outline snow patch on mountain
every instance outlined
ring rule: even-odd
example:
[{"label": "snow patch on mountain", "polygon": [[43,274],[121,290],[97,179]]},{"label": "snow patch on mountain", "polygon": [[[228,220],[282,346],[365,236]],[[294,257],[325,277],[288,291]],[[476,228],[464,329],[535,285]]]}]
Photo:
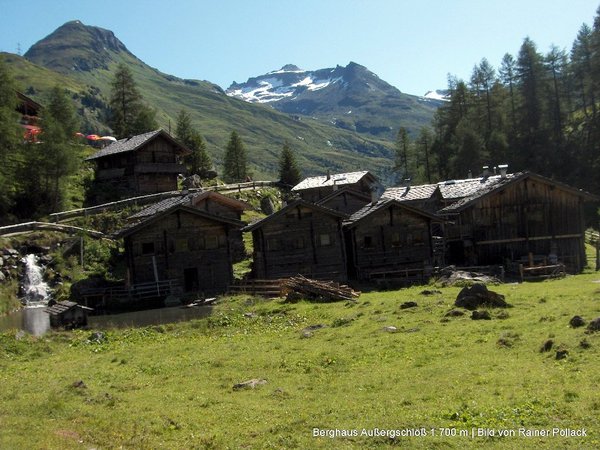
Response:
[{"label": "snow patch on mountain", "polygon": [[342,77],[331,77],[323,78],[322,71],[319,77],[313,72],[303,70],[293,65],[287,65],[278,70],[270,72],[262,76],[248,80],[248,82],[239,84],[235,83],[225,91],[227,95],[241,99],[248,102],[257,103],[266,103],[279,101],[285,98],[294,97],[304,91],[317,91],[325,88],[334,83],[342,81]]},{"label": "snow patch on mountain", "polygon": [[421,97],[426,100],[443,101],[449,101],[448,91],[444,90],[438,90],[440,89],[432,91],[428,91]]}]

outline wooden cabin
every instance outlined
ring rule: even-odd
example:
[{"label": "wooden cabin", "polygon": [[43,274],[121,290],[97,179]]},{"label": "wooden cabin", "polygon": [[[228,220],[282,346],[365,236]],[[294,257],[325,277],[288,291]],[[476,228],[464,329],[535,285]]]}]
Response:
[{"label": "wooden cabin", "polygon": [[277,212],[243,229],[252,233],[254,248],[253,277],[259,279],[277,279],[301,274],[310,278],[342,281],[346,281],[346,257],[343,237],[342,222],[348,215],[302,200],[298,200],[289,204]]},{"label": "wooden cabin", "polygon": [[381,185],[375,176],[366,170],[358,172],[331,174],[307,178],[292,188],[292,192],[297,193],[301,199],[309,202],[316,203],[333,193],[337,188],[347,187],[364,194],[370,197],[372,192],[382,190]]},{"label": "wooden cabin", "polygon": [[63,301],[59,302],[54,302],[47,307],[45,311],[49,314],[50,324],[52,328],[62,328],[69,329],[78,328],[87,325],[87,320],[88,312],[93,311],[93,309],[71,301]]},{"label": "wooden cabin", "polygon": [[443,202],[442,193],[439,186],[436,184],[426,184],[426,185],[391,187],[386,189],[381,197],[390,198],[406,204],[415,208],[420,209],[434,213],[442,207]]},{"label": "wooden cabin", "polygon": [[17,100],[16,112],[20,114],[20,118],[19,125],[24,129],[23,136],[25,142],[34,143],[38,141],[38,136],[41,132],[40,122],[40,118],[39,118],[42,107],[40,104],[18,91],[16,92]]},{"label": "wooden cabin", "polygon": [[352,215],[344,224],[348,257],[348,266],[349,278],[361,280],[394,279],[404,279],[408,281],[422,280],[436,264],[435,257],[441,257],[442,248],[437,249],[432,236],[432,224],[441,220],[430,213],[417,209],[396,200],[382,197],[379,201],[367,205]]},{"label": "wooden cabin", "polygon": [[332,193],[320,200],[317,204],[333,210],[339,211],[350,215],[363,207],[372,200],[371,196],[355,190],[348,186],[339,189],[335,189]]},{"label": "wooden cabin", "polygon": [[[128,221],[132,222],[141,221],[179,205],[185,206],[199,210],[211,215],[241,221],[241,217],[244,211],[251,209],[250,205],[244,202],[213,191],[188,193],[182,192],[181,196],[164,199],[152,205],[145,208],[129,217]],[[231,228],[228,237],[232,254],[233,261],[238,262],[246,257],[246,253],[241,229]]]},{"label": "wooden cabin", "polygon": [[[468,194],[437,212],[449,221],[446,227],[446,239],[448,246],[447,259],[449,263],[460,265],[512,265],[521,263],[525,265],[563,263],[570,272],[580,272],[586,264],[584,244],[584,231],[583,205],[586,200],[597,199],[590,194],[536,174],[525,172],[481,178],[474,186],[472,182]],[[460,183],[449,185],[457,188]]]},{"label": "wooden cabin", "polygon": [[87,159],[96,163],[95,182],[99,183],[107,189],[115,191],[114,196],[119,197],[124,195],[147,194],[177,190],[177,183],[178,175],[186,170],[181,163],[182,156],[189,154],[189,150],[163,130],[157,130],[150,132],[119,140],[105,147]]},{"label": "wooden cabin", "polygon": [[136,224],[130,226],[119,233],[117,237],[123,237],[130,284],[169,282],[169,286],[177,284],[184,292],[196,292],[211,293],[225,291],[233,279],[232,268],[233,256],[232,235],[245,224],[237,219],[214,215],[187,205],[180,204],[148,217]]}]

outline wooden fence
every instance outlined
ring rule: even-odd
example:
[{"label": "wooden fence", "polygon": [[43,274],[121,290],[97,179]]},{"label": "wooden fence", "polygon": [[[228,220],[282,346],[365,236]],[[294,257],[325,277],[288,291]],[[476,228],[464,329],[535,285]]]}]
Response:
[{"label": "wooden fence", "polygon": [[43,222],[27,222],[13,225],[0,227],[0,235],[7,235],[23,233],[40,230],[57,231],[72,234],[85,234],[88,236],[96,238],[105,238],[106,236],[101,232],[68,225]]},{"label": "wooden fence", "polygon": [[197,192],[212,191],[224,193],[239,192],[247,190],[253,190],[263,187],[280,187],[282,183],[271,181],[253,181],[247,182],[201,188],[191,188],[187,190],[179,191],[170,191],[134,197],[117,201],[89,207],[53,213],[48,216],[52,222],[59,222],[74,218],[102,213],[107,211],[116,210],[132,205],[139,206],[145,205],[157,202],[167,198],[181,196],[184,192],[192,193]]}]

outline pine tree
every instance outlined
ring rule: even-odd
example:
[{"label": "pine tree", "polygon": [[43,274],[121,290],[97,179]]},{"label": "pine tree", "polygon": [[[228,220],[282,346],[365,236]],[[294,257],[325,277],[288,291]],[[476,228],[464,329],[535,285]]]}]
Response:
[{"label": "pine tree", "polygon": [[131,72],[125,64],[121,63],[118,67],[111,85],[111,94],[109,103],[110,109],[110,117],[109,124],[117,137],[121,138],[143,133],[158,128],[155,118],[156,112],[152,109],[143,103],[142,97],[137,88]]},{"label": "pine tree", "polygon": [[409,152],[410,140],[407,129],[400,126],[395,143],[395,150],[394,171],[399,174],[400,179],[404,179],[409,177]]},{"label": "pine tree", "polygon": [[288,142],[285,142],[279,159],[279,178],[280,182],[293,187],[301,181],[301,174],[299,169],[293,152],[292,152]]},{"label": "pine tree", "polygon": [[186,156],[185,162],[188,169],[188,173],[193,174],[197,174],[202,178],[208,177],[208,172],[212,170],[213,164],[211,159],[207,152],[205,143],[201,135],[193,129],[189,112],[182,109],[179,113],[177,118],[176,133],[177,138],[191,151],[190,155]]},{"label": "pine tree", "polygon": [[0,161],[3,161],[0,165],[0,222],[4,222],[4,220],[13,203],[16,186],[16,182],[15,171],[17,162],[15,156],[18,152],[22,138],[22,130],[18,124],[18,115],[15,111],[17,103],[14,82],[1,54],[0,56]]},{"label": "pine tree", "polygon": [[232,131],[226,150],[224,158],[224,166],[223,177],[226,182],[238,182],[245,181],[247,177],[247,167],[246,154],[243,142],[236,131]]},{"label": "pine tree", "polygon": [[67,177],[75,173],[78,167],[78,157],[74,143],[74,134],[77,130],[79,124],[72,101],[64,90],[57,85],[50,92],[50,100],[45,110],[43,118],[43,131],[41,137],[42,143],[36,147],[33,153],[38,153],[37,169],[39,176],[38,184],[45,189],[39,196],[47,199],[46,202],[41,203],[39,213],[45,213],[59,210],[63,206],[64,196],[64,185]]}]

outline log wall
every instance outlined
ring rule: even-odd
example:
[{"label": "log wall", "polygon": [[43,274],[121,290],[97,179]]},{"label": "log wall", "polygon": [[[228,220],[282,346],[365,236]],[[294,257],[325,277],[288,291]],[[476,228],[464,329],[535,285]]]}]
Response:
[{"label": "log wall", "polygon": [[312,278],[342,281],[346,281],[346,259],[340,218],[302,206],[299,206],[276,218],[253,231],[254,253],[254,277],[261,279],[273,279],[289,277],[299,274]]}]

